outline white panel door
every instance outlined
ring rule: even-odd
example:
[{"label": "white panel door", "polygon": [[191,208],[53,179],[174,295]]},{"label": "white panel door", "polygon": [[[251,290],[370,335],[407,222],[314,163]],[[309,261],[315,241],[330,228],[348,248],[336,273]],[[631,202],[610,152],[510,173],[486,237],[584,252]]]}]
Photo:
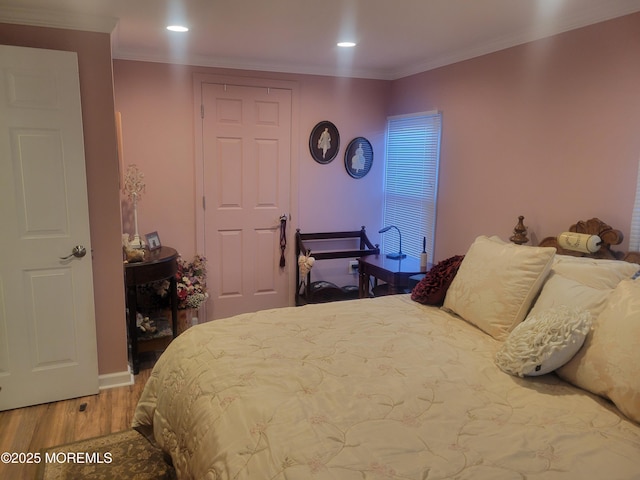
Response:
[{"label": "white panel door", "polygon": [[[0,387],[0,410],[98,393],[98,380],[93,285],[82,124],[77,57],[75,53],[6,46],[0,46]],[[87,253],[85,257],[71,255],[74,246],[82,246]]]},{"label": "white panel door", "polygon": [[[204,216],[205,250],[209,268],[208,285],[211,295],[207,308],[208,319],[221,318],[235,314],[288,305],[289,277],[287,268],[280,268],[280,217],[290,212],[291,123],[292,91],[287,89],[208,83],[202,83],[203,125],[203,187],[206,204]],[[289,261],[292,246],[287,251]]]}]

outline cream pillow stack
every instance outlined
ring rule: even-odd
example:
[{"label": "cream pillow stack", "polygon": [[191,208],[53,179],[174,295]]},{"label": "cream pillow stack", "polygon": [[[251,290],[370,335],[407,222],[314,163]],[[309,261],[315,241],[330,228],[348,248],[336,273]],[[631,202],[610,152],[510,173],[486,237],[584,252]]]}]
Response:
[{"label": "cream pillow stack", "polygon": [[[535,375],[555,370],[560,377],[576,386],[612,401],[624,415],[640,423],[640,280],[631,280],[640,267],[628,262],[556,255],[550,272],[526,320],[514,329],[496,355],[496,364],[506,372],[516,375]],[[540,342],[542,337],[551,339],[549,346]],[[589,313],[589,321],[584,313]]]},{"label": "cream pillow stack", "polygon": [[604,308],[593,324],[592,332],[588,335],[582,348],[567,364],[557,370],[559,376],[574,385],[611,400],[626,416],[640,423],[640,281],[627,279],[620,282],[608,298]]}]

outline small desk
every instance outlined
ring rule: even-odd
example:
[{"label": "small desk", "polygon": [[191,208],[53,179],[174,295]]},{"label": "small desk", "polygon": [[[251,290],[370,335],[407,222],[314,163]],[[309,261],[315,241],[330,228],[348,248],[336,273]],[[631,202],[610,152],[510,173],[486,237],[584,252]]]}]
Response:
[{"label": "small desk", "polygon": [[156,250],[145,252],[146,261],[142,262],[124,264],[124,270],[126,293],[126,302],[128,310],[127,326],[130,360],[133,375],[139,374],[138,343],[138,335],[136,322],[137,304],[137,286],[160,280],[169,279],[170,287],[169,291],[172,315],[172,334],[174,339],[177,335],[177,307],[178,303],[176,277],[178,252],[173,248],[163,246]]},{"label": "small desk", "polygon": [[359,298],[365,298],[369,296],[369,287],[370,277],[373,276],[377,280],[382,280],[388,284],[389,294],[401,293],[403,288],[407,288],[409,281],[409,277],[421,273],[419,259],[408,256],[399,260],[390,259],[383,255],[372,255],[358,258],[359,266]]}]

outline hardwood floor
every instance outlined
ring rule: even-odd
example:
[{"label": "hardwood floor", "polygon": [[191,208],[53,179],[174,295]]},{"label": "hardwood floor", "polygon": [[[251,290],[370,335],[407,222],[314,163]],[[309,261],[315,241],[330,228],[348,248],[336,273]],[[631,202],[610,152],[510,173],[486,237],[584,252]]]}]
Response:
[{"label": "hardwood floor", "polygon": [[[144,368],[135,377],[135,385],[102,390],[98,395],[77,398],[63,401],[0,412],[0,452],[36,453],[45,448],[125,430],[130,428],[136,404],[151,372],[151,368]],[[27,465],[7,464],[0,462],[0,479],[34,479],[38,466],[34,464]],[[81,411],[82,404],[86,404],[86,408]]]}]

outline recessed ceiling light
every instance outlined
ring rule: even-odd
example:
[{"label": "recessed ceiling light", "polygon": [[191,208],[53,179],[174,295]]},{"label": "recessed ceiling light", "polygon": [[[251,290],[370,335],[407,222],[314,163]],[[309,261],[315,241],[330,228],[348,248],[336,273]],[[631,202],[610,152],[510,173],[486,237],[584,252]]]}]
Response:
[{"label": "recessed ceiling light", "polygon": [[340,42],[336,44],[339,47],[348,48],[355,47],[357,43],[353,42]]},{"label": "recessed ceiling light", "polygon": [[166,26],[167,30],[174,32],[187,32],[190,30],[187,27],[179,25],[173,25],[169,26]]}]

